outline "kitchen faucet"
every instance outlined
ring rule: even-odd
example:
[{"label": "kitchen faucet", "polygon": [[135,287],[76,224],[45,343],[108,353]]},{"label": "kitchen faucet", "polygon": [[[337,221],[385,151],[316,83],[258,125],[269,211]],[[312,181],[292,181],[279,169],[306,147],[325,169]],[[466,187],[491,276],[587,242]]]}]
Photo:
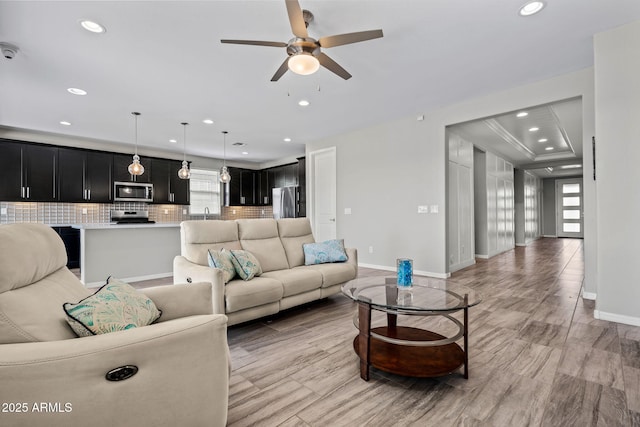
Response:
[{"label": "kitchen faucet", "polygon": [[204,210],[204,220],[207,220],[207,215],[210,214],[210,211],[208,207],[205,207]]}]

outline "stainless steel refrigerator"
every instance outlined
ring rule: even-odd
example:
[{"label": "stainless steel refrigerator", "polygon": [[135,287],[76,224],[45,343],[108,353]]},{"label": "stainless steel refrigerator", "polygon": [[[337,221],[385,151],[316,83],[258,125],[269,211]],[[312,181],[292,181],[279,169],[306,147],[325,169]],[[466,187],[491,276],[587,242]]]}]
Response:
[{"label": "stainless steel refrigerator", "polygon": [[275,219],[286,218],[294,218],[298,216],[298,205],[299,199],[297,186],[274,188],[272,191],[273,215]]}]

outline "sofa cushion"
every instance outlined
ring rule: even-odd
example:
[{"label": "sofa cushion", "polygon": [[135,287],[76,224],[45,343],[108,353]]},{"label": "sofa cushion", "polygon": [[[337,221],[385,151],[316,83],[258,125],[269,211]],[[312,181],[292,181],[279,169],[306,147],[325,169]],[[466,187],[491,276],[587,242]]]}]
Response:
[{"label": "sofa cushion", "polygon": [[318,271],[307,269],[288,269],[284,270],[274,271],[263,274],[263,277],[273,278],[281,282],[283,286],[283,296],[286,297],[310,291],[311,290],[318,289],[322,286],[323,280],[322,274]]},{"label": "sofa cushion", "polygon": [[347,262],[347,256],[345,252],[343,240],[332,239],[323,242],[303,244],[303,248],[305,259],[305,265],[339,262]]},{"label": "sofa cushion", "polygon": [[325,264],[319,264],[297,267],[293,270],[304,269],[311,269],[322,274],[323,280],[322,288],[326,288],[332,286],[346,282],[346,281],[355,279],[357,275],[357,271],[354,265],[347,263],[329,263]]},{"label": "sofa cushion", "polygon": [[[23,287],[38,281],[66,266],[67,262],[67,257],[63,242],[56,232],[49,226],[42,224],[18,223],[20,224],[0,225],[0,269],[3,273],[0,277],[0,293]],[[25,264],[24,260],[32,261]],[[26,246],[24,242],[30,242]]]},{"label": "sofa cushion", "polygon": [[277,220],[279,235],[286,253],[289,266],[291,268],[304,265],[305,259],[302,245],[315,242],[312,232],[310,222],[308,218],[286,218]]},{"label": "sofa cushion", "polygon": [[243,280],[247,281],[252,279],[256,276],[259,276],[263,273],[259,261],[250,252],[243,250],[231,250],[231,262],[232,262],[236,272]]},{"label": "sofa cushion", "polygon": [[212,250],[208,250],[208,262],[210,267],[215,268],[221,269],[223,272],[224,284],[228,283],[236,274],[236,270],[232,261],[232,256],[231,252],[226,250],[224,248],[220,251]]},{"label": "sofa cushion", "polygon": [[208,250],[235,249],[242,249],[239,241],[238,232],[238,226],[235,221],[213,220],[192,220],[181,222],[181,255],[191,262],[204,266],[208,266]]},{"label": "sofa cushion", "polygon": [[65,267],[30,285],[11,291],[0,293],[0,344],[45,341],[54,341],[77,338],[67,322],[62,306],[67,301],[78,301],[90,295],[91,291],[84,287],[75,275]]},{"label": "sofa cushion", "polygon": [[237,219],[238,226],[239,238],[243,249],[249,251],[256,257],[260,264],[263,272],[287,269],[289,268],[284,248],[278,234],[277,222],[273,219]]},{"label": "sofa cushion", "polygon": [[283,287],[281,282],[271,278],[263,277],[255,277],[252,281],[234,280],[230,281],[225,288],[225,298],[226,308],[225,312],[229,313],[270,303],[279,301],[283,295]]},{"label": "sofa cushion", "polygon": [[128,284],[114,278],[110,277],[105,285],[93,294],[76,303],[63,303],[63,308],[68,317],[67,321],[76,334],[81,337],[120,331],[148,325],[157,320],[161,314],[151,299]]}]

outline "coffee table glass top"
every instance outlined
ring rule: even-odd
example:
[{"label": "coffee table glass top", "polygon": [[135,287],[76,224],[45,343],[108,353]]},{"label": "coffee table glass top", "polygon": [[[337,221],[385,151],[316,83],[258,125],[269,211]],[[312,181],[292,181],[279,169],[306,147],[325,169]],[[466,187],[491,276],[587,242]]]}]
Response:
[{"label": "coffee table glass top", "polygon": [[357,279],[347,282],[342,287],[342,292],[353,300],[367,303],[376,308],[396,310],[409,312],[438,311],[446,311],[457,310],[474,306],[481,302],[481,296],[475,290],[462,286],[449,283],[442,280],[415,276],[413,286],[407,289],[400,288],[396,285],[395,278],[386,278],[381,276]]}]

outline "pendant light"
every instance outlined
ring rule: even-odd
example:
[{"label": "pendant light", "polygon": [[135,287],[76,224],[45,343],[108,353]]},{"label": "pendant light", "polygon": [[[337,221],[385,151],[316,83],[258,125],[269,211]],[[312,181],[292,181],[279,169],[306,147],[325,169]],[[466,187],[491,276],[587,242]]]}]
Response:
[{"label": "pendant light", "polygon": [[177,173],[179,178],[181,179],[185,179],[185,180],[190,178],[190,170],[188,166],[188,162],[186,160],[186,127],[189,123],[184,122],[182,123],[184,132],[183,139],[183,160],[181,169],[179,169]]},{"label": "pendant light", "polygon": [[231,177],[226,166],[226,136],[228,132],[226,131],[222,131],[224,144],[224,148],[223,167],[221,168],[220,177],[220,181],[225,184],[230,182],[231,181]]},{"label": "pendant light", "polygon": [[135,121],[135,152],[132,163],[128,167],[128,171],[131,175],[136,176],[141,176],[144,172],[144,166],[140,162],[140,158],[137,153],[138,137],[138,116],[141,114],[138,112],[133,112],[130,114],[134,115]]}]

